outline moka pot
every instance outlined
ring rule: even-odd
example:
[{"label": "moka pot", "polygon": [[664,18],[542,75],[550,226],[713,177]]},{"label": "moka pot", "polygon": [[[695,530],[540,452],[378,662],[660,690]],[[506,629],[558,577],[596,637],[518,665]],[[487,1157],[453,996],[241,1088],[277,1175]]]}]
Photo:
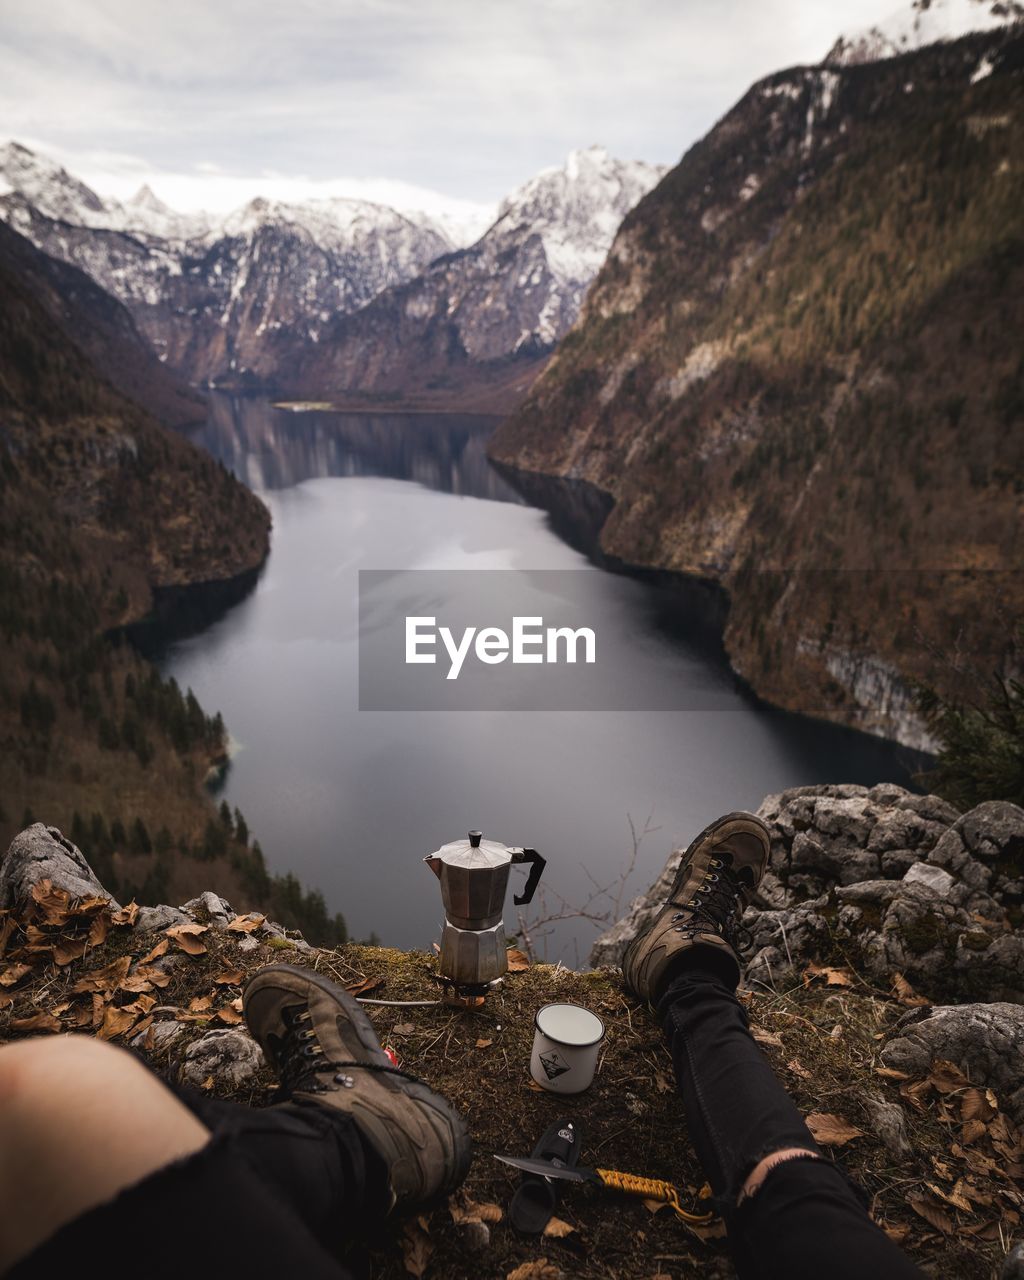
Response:
[{"label": "moka pot", "polygon": [[469,831],[468,839],[449,843],[423,859],[439,878],[446,920],[442,936],[439,963],[439,975],[461,994],[481,994],[487,986],[507,971],[506,939],[502,915],[511,864],[528,862],[532,864],[523,893],[513,897],[516,906],[528,904],[532,899],[545,865],[545,859],[535,850],[508,846],[496,841],[483,839],[480,831]]}]

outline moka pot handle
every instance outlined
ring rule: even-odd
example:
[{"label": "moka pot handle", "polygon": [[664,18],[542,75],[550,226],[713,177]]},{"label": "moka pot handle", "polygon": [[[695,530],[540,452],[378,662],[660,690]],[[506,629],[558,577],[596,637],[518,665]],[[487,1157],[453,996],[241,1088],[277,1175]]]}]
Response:
[{"label": "moka pot handle", "polygon": [[529,904],[533,897],[546,864],[546,859],[535,849],[517,849],[512,851],[512,860],[516,863],[528,862],[532,864],[523,893],[513,895],[513,903],[518,906]]}]

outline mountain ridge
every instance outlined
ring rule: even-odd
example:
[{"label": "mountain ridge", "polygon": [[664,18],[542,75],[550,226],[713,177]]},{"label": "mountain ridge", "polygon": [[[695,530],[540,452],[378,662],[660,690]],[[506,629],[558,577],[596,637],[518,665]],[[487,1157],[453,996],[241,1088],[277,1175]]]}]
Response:
[{"label": "mountain ridge", "polygon": [[672,571],[717,582],[731,601],[724,637],[734,667],[758,694],[785,708],[833,719],[926,749],[931,741],[913,703],[915,680],[961,696],[971,671],[986,674],[1013,661],[1012,618],[1020,615],[1020,439],[1010,428],[1020,415],[1019,289],[1024,269],[1022,173],[1012,159],[1021,145],[1023,39],[1008,27],[873,64],[793,69],[761,80],[627,217],[580,316],[519,411],[492,439],[492,457],[514,468],[591,484],[615,500],[600,536],[602,552],[625,565]]}]

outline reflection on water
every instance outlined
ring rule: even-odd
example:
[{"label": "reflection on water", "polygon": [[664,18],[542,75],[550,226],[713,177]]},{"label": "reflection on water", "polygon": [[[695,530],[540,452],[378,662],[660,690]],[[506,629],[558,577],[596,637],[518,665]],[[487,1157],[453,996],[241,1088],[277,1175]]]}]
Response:
[{"label": "reflection on water", "polygon": [[[629,820],[658,828],[645,839],[622,903],[651,883],[669,853],[724,811],[757,806],[766,794],[794,785],[825,782],[906,782],[910,755],[891,744],[764,708],[737,687],[717,644],[695,622],[697,605],[636,579],[590,569],[587,600],[598,636],[618,630],[635,656],[632,677],[648,694],[680,681],[714,698],[712,709],[625,711],[359,711],[358,579],[359,569],[589,569],[586,556],[559,537],[543,511],[523,503],[485,461],[485,443],[494,421],[442,416],[291,414],[258,401],[216,397],[203,443],[262,492],[275,520],[271,556],[251,595],[199,634],[169,643],[160,664],[211,711],[221,710],[239,746],[226,779],[226,799],[243,811],[275,870],[293,870],[346,916],[359,937],[375,931],[387,945],[429,947],[441,924],[440,896],[422,856],[475,827],[506,843],[538,848],[549,860],[532,913],[558,915],[560,899],[582,906],[598,885],[613,887],[631,848]],[[576,917],[553,925],[548,957],[584,961],[595,928]]]},{"label": "reflection on water", "polygon": [[268,400],[212,394],[209,421],[190,437],[225,464],[256,491],[283,489],[317,477],[378,476],[411,481],[443,493],[466,494],[498,501],[520,503],[524,501],[487,461],[485,445],[498,420],[491,416],[393,413],[346,413],[276,410]]}]

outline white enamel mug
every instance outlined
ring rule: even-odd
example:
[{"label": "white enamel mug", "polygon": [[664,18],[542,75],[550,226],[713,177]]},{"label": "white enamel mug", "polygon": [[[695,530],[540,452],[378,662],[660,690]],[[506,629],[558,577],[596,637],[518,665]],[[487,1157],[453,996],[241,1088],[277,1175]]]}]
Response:
[{"label": "white enamel mug", "polygon": [[584,1007],[566,1003],[553,1003],[541,1007],[535,1016],[535,1034],[531,1062],[531,1075],[534,1081],[549,1092],[573,1094],[584,1091],[592,1082],[605,1030],[602,1020]]}]

